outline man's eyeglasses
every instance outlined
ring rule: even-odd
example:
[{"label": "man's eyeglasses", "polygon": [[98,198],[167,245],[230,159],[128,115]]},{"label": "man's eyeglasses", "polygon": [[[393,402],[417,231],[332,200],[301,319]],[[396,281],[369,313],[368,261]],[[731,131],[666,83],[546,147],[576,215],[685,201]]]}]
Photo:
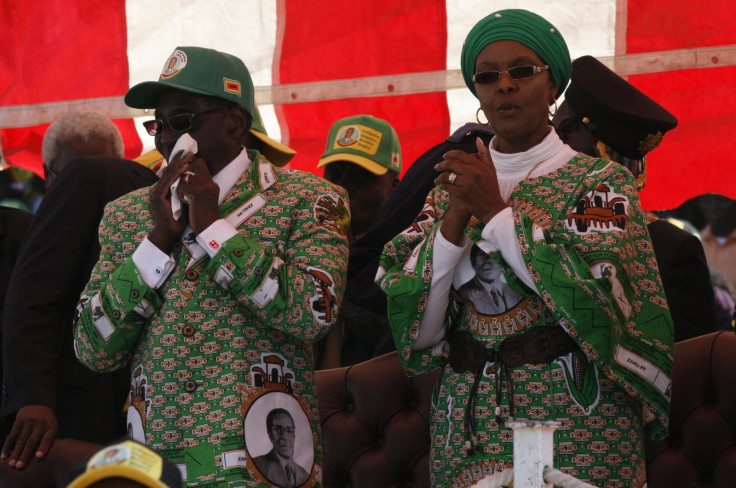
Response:
[{"label": "man's eyeglasses", "polygon": [[498,82],[502,74],[504,73],[513,80],[521,80],[533,77],[537,74],[546,70],[549,69],[549,65],[540,66],[530,65],[519,66],[502,71],[487,71],[475,73],[473,76],[474,83],[479,84],[492,84]]},{"label": "man's eyeglasses", "polygon": [[174,132],[181,133],[185,132],[191,129],[195,119],[209,113],[228,108],[223,106],[200,112],[184,113],[163,119],[150,120],[143,122],[143,125],[149,135],[154,136],[161,134],[164,130],[167,124]]}]

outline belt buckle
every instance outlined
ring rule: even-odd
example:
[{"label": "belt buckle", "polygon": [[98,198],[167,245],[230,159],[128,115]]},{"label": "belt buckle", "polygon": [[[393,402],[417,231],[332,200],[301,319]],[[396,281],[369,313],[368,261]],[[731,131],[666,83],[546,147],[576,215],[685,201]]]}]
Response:
[{"label": "belt buckle", "polygon": [[517,344],[506,344],[506,347],[504,347],[502,352],[499,350],[499,355],[503,363],[507,366],[519,366],[525,363],[524,345],[522,342]]}]

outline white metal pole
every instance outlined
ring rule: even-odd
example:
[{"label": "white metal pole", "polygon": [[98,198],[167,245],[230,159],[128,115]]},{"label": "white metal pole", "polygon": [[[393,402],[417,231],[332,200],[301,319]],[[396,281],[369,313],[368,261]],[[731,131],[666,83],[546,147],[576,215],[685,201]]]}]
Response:
[{"label": "white metal pole", "polygon": [[506,422],[514,431],[514,488],[553,488],[553,483],[545,483],[543,474],[545,466],[553,466],[553,452],[554,432],[562,424],[554,421],[528,421],[517,420]]}]

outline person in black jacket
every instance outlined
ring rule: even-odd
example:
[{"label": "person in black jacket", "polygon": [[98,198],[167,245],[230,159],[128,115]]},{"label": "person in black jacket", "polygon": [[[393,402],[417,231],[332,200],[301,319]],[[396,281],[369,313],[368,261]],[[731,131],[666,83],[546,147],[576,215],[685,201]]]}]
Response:
[{"label": "person in black jacket", "polygon": [[366,232],[350,246],[347,287],[339,313],[348,315],[341,352],[341,366],[355,364],[394,350],[395,346],[386,317],[386,295],[374,282],[381,252],[388,241],[412,224],[424,205],[427,195],[435,185],[434,181],[437,176],[434,166],[443,160],[443,156],[447,151],[458,149],[471,153],[477,152],[476,138],[480,137],[487,146],[493,135],[488,124],[468,123],[457,130],[444,141],[429,149],[414,162],[390,195]]},{"label": "person in black jacket", "polygon": [[[24,210],[8,207],[0,206],[0,322],[0,342],[1,344],[3,331],[2,320],[2,315],[8,284],[24,237],[33,218],[33,214]],[[3,376],[2,366],[0,363],[0,380]]]},{"label": "person in black jacket", "polygon": [[56,437],[68,437],[103,444],[125,434],[122,412],[129,385],[129,371],[123,369],[108,376],[94,373],[78,362],[73,351],[72,324],[76,303],[100,252],[96,232],[106,203],[135,189],[153,184],[157,179],[156,174],[136,162],[110,157],[76,159],[67,165],[43,199],[21,249],[8,288],[4,313],[3,362],[4,366],[2,419],[4,444],[1,456],[17,469],[26,466],[34,455],[42,458]]}]

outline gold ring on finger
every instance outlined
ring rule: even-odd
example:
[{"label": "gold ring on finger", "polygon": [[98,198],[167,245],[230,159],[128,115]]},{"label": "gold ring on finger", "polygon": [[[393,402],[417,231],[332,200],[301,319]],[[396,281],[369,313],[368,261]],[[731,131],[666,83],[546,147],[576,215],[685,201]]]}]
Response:
[{"label": "gold ring on finger", "polygon": [[454,172],[451,172],[449,176],[448,181],[449,183],[454,185],[456,179],[458,175]]}]

